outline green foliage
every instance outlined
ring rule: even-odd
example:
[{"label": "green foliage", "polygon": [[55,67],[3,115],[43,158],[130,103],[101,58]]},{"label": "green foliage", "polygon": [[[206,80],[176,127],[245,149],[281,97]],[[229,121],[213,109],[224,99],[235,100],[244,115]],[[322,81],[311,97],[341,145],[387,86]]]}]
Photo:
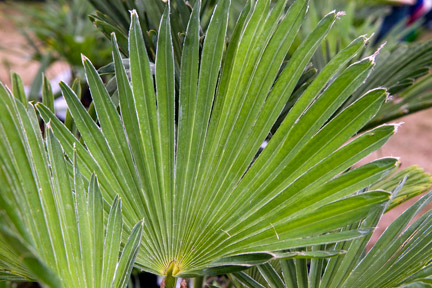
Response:
[{"label": "green foliage", "polygon": [[367,229],[325,234],[356,220],[364,218],[372,207],[377,207],[389,199],[388,192],[372,191],[358,196],[353,193],[381,178],[396,167],[397,161],[391,158],[382,159],[341,175],[347,169],[369,153],[381,147],[394,132],[393,125],[382,126],[341,147],[351,137],[376,114],[386,97],[384,89],[372,90],[328,122],[328,120],[367,77],[374,64],[373,58],[366,58],[343,70],[343,64],[351,60],[365,44],[365,37],[358,38],[339,54],[315,79],[292,108],[269,144],[255,161],[257,152],[284,107],[316,49],[338,17],[336,13],[328,14],[304,41],[283,70],[279,71],[305,15],[307,2],[297,1],[285,12],[286,2],[281,1],[270,11],[270,1],[249,2],[242,14],[223,58],[228,19],[229,1],[223,1],[216,7],[200,52],[198,2],[191,16],[184,44],[181,64],[178,115],[175,114],[175,64],[168,10],[164,13],[159,29],[154,82],[140,24],[134,11],[129,37],[130,83],[114,39],[113,45],[116,76],[120,105],[119,115],[97,72],[86,58],[84,63],[100,126],[95,123],[69,87],[63,84],[62,89],[72,115],[84,141],[84,147],[43,104],[37,107],[70,157],[75,146],[84,177],[89,178],[93,170],[98,175],[104,197],[109,202],[118,193],[123,199],[126,226],[142,218],[146,219],[143,241],[136,262],[137,266],[153,273],[178,277],[214,274],[238,270],[270,259],[289,256],[276,251],[361,237]]},{"label": "green foliage", "polygon": [[[426,173],[422,169],[415,166],[411,166],[392,174],[372,185],[371,188],[373,190],[381,189],[387,191],[393,191],[398,188],[398,193],[394,195],[392,201],[388,206],[386,212],[394,208],[408,200],[412,198],[428,191],[431,186],[432,182],[432,176]],[[403,183],[403,187],[398,187],[402,181]]]},{"label": "green foliage", "polygon": [[[108,217],[104,219],[103,201],[95,174],[88,180],[82,177],[75,161],[66,161],[61,147],[48,127],[46,141],[42,139],[35,111],[32,106],[26,107],[2,85],[0,91],[2,116],[0,121],[1,145],[1,159],[0,182],[3,188],[0,197],[0,278],[4,280],[36,280],[47,287],[124,287],[129,277],[138,249],[142,232],[142,226],[139,222],[132,230],[128,239],[122,239],[122,226],[121,201],[117,197],[113,202]],[[125,245],[120,249],[121,240]]]},{"label": "green foliage", "polygon": [[[128,33],[130,22],[129,11],[134,10],[139,15],[141,30],[144,38],[149,59],[153,63],[155,62],[157,41],[157,34],[163,13],[167,6],[166,2],[169,2],[170,8],[170,15],[172,24],[170,27],[172,36],[171,40],[173,45],[177,83],[179,79],[182,45],[193,6],[198,2],[194,0],[190,1],[179,0],[169,1],[155,0],[157,1],[147,1],[143,0],[127,1],[115,0],[111,1],[99,0],[88,0],[95,8],[97,11],[89,16],[91,20],[94,24],[107,38],[111,38],[111,33],[115,33],[120,51],[125,55],[129,56],[128,41]],[[214,0],[199,0],[201,9],[199,13],[200,21],[200,35],[208,29],[213,10],[218,2]],[[228,20],[228,33],[233,30],[237,19],[246,1],[244,0],[235,0],[230,7],[230,14],[231,16]],[[87,53],[88,59],[92,59]]]},{"label": "green foliage", "polygon": [[[111,33],[115,33],[118,39],[119,46],[123,53],[128,53],[128,28],[130,25],[130,17],[128,11],[135,10],[141,17],[140,25],[145,39],[148,47],[149,56],[155,56],[155,44],[152,38],[155,34],[150,31],[158,31],[159,25],[165,6],[164,1],[120,1],[88,0],[94,7],[97,10],[95,14],[90,15],[90,19],[101,32],[104,33],[107,38],[110,38]],[[178,1],[182,8],[182,12],[186,10],[186,4],[182,1]],[[180,32],[186,31],[184,30],[186,23],[180,27],[174,27]],[[176,16],[180,21],[182,18]]]},{"label": "green foliage", "polygon": [[[349,105],[369,90],[380,86],[389,88],[390,97],[384,106],[365,128],[370,129],[397,118],[432,107],[431,81],[422,80],[423,76],[428,75],[432,64],[432,41],[422,43],[401,44],[401,40],[412,31],[413,27],[406,28],[403,21],[398,25],[379,42],[375,40],[376,36],[384,17],[389,10],[387,6],[369,6],[373,4],[383,4],[384,1],[348,1],[332,0],[320,1],[315,0],[310,1],[309,14],[302,26],[300,35],[295,41],[287,57],[300,45],[302,39],[312,32],[317,23],[331,10],[344,11],[322,44],[312,58],[313,68],[304,73],[306,77],[314,68],[320,70],[358,35],[371,35],[368,43],[349,64],[360,59],[365,55],[373,54],[378,49],[382,50],[376,61],[377,65],[362,87],[355,92],[345,104]],[[137,9],[141,20],[141,25],[150,61],[154,63],[157,37],[155,32],[159,26],[159,20],[165,7],[162,1],[153,1],[146,3],[131,3],[127,2],[90,0],[98,11],[92,18],[94,23],[108,36],[112,32],[116,32],[120,49],[127,56],[127,27],[129,20],[126,16],[127,9]],[[174,23],[172,29],[176,77],[176,89],[178,89],[180,76],[181,42],[187,28],[187,20],[191,11],[187,1],[171,1],[171,12]],[[214,5],[213,1],[203,1],[203,7],[200,14],[200,26],[202,31],[207,31],[211,9]],[[303,86],[299,86],[287,104],[281,116],[273,130],[277,128],[287,112],[293,105],[310,81],[306,81]],[[242,1],[236,0],[230,10],[231,19],[237,19]],[[227,33],[230,42],[233,34],[235,25],[229,21]],[[114,72],[113,63],[104,68],[99,72],[110,74]],[[412,25],[416,28],[419,23]]]},{"label": "green foliage", "polygon": [[375,40],[384,17],[387,13],[385,6],[376,7],[365,6],[365,2],[369,4],[383,1],[368,1],[312,0],[310,15],[302,29],[302,33],[308,35],[321,17],[333,9],[345,11],[344,15],[341,19],[329,33],[328,37],[315,54],[312,60],[313,66],[320,70],[344,47],[357,35],[371,35],[370,42],[359,55],[368,55],[378,49],[382,50],[376,58],[376,66],[362,87],[355,92],[345,104],[347,107],[367,91],[380,86],[388,88],[391,96],[376,116],[364,128],[369,129],[390,121],[418,111],[432,107],[432,83],[430,70],[432,66],[432,41],[426,41],[422,43],[401,43],[401,40],[419,25],[420,21],[409,27],[405,27],[405,20],[398,24],[381,40]]},{"label": "green foliage", "polygon": [[[404,198],[395,198],[402,185],[393,185],[413,170],[390,176],[399,164],[396,158],[383,158],[353,169],[353,165],[383,145],[395,131],[395,125],[382,125],[353,138],[378,112],[388,96],[386,88],[364,89],[364,85],[375,66],[375,55],[360,58],[368,39],[362,36],[347,44],[319,70],[307,70],[316,52],[341,14],[334,12],[327,14],[304,38],[298,33],[306,18],[308,0],[279,1],[273,5],[270,0],[248,1],[234,28],[229,32],[230,0],[220,0],[204,30],[201,3],[196,1],[191,12],[177,16],[166,6],[159,22],[148,17],[140,21],[138,15],[145,10],[132,11],[130,20],[121,13],[106,13],[131,26],[127,36],[119,25],[112,36],[115,94],[111,95],[93,64],[84,56],[82,60],[93,100],[93,110],[84,108],[79,98],[80,91],[61,82],[61,89],[70,110],[64,125],[53,113],[50,85],[43,85],[44,101],[35,106],[46,124],[45,140],[41,137],[34,107],[24,107],[21,85],[17,76],[12,94],[2,88],[0,128],[2,135],[0,178],[7,191],[1,195],[0,241],[11,244],[0,246],[2,277],[17,275],[24,278],[35,279],[49,286],[81,287],[85,282],[88,287],[123,287],[133,266],[164,276],[167,287],[174,285],[176,278],[239,272],[252,266],[263,264],[258,270],[275,286],[282,285],[282,280],[270,263],[284,263],[279,269],[297,271],[299,282],[307,279],[307,259],[311,258],[322,267],[329,257],[340,259],[345,251],[358,255],[391,200],[396,204],[416,194],[430,183],[428,176],[420,177],[401,194]],[[419,207],[428,201],[429,195],[394,226],[394,231],[406,226]],[[413,234],[402,234],[386,255],[394,255],[402,240],[411,239]],[[181,18],[187,30],[182,42],[173,31],[183,28],[175,22]],[[408,262],[411,274],[418,271],[418,256]],[[426,220],[413,227],[414,234],[430,226]],[[126,2],[109,2],[120,10],[133,4]],[[157,24],[158,33],[146,33],[148,23]],[[247,274],[240,273],[235,277],[249,279]],[[70,274],[60,272],[67,266]],[[122,217],[118,195],[122,200]],[[260,147],[269,138],[267,147]],[[425,258],[431,253],[422,250]],[[298,37],[303,41],[293,45]],[[123,59],[121,51],[130,58]],[[120,246],[124,247],[119,260]]]},{"label": "green foliage", "polygon": [[93,59],[98,67],[105,65],[109,59],[110,53],[109,44],[88,19],[88,14],[92,12],[91,7],[86,0],[48,0],[38,5],[30,5],[19,2],[16,6],[22,15],[16,20],[21,28],[26,37],[27,43],[25,48],[32,54],[32,59],[42,60],[48,56],[50,63],[60,60],[69,63],[75,74],[79,74],[82,69],[81,62],[81,53],[85,54]]},{"label": "green foliage", "polygon": [[367,84],[371,87],[381,82],[390,87],[393,96],[385,103],[380,111],[370,122],[365,128],[374,127],[379,124],[394,120],[415,112],[424,110],[432,107],[432,76],[430,69],[432,62],[432,41],[422,44],[407,46],[403,45],[392,53],[383,53],[380,63],[388,63],[386,64],[377,65],[377,69],[370,76],[377,80]]},{"label": "green foliage", "polygon": [[[274,261],[250,270],[233,274],[232,278],[237,287],[270,287],[274,288],[291,287],[415,287],[424,283],[429,283],[432,255],[431,251],[432,239],[431,231],[432,223],[432,211],[427,212],[413,223],[408,225],[414,218],[432,199],[432,193],[429,193],[409,208],[390,225],[371,250],[365,253],[365,247],[373,233],[369,233],[367,237],[346,242],[341,242],[327,249],[339,251],[344,249],[346,254],[326,260],[316,258],[308,261],[299,259]],[[345,230],[377,224],[380,217],[386,209],[381,208],[372,210],[367,218],[363,221],[347,226]],[[312,247],[312,251],[323,248],[323,246]]]}]

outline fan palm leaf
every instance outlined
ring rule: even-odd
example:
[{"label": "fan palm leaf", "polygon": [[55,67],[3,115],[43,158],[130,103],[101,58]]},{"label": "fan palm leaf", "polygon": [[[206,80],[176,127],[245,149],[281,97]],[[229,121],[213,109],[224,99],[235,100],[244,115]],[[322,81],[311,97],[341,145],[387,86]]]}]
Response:
[{"label": "fan palm leaf", "polygon": [[[383,145],[395,131],[394,125],[383,125],[350,140],[377,112],[387,97],[386,89],[379,88],[369,91],[342,111],[337,111],[366,79],[374,65],[374,56],[363,59],[344,69],[344,65],[353,59],[366,43],[365,37],[358,38],[339,53],[317,76],[295,103],[268,144],[258,156],[260,147],[289,99],[316,49],[340,15],[335,12],[329,13],[305,39],[284,68],[280,69],[306,14],[307,0],[298,0],[285,9],[288,1],[280,1],[272,8],[269,0],[249,1],[238,21],[226,51],[225,46],[230,0],[223,0],[215,7],[201,50],[199,41],[200,1],[196,3],[190,18],[182,55],[179,94],[175,92],[175,65],[168,8],[163,14],[159,28],[154,77],[151,71],[150,64],[137,14],[132,12],[129,36],[130,76],[126,73],[118,47],[113,36],[113,52],[120,106],[118,111],[97,72],[88,59],[84,58],[83,62],[98,118],[96,123],[71,89],[64,83],[60,85],[83,142],[76,138],[45,105],[37,104],[38,110],[63,148],[67,158],[78,162],[84,183],[90,183],[96,173],[103,198],[111,204],[118,194],[122,198],[124,230],[129,233],[138,221],[144,218],[143,237],[135,265],[150,272],[168,276],[167,283],[172,283],[171,278],[236,271],[275,258],[291,258],[297,254],[282,252],[287,249],[330,243],[362,237],[369,231],[367,227],[343,231],[337,229],[367,216],[370,209],[378,209],[388,201],[390,193],[382,191],[371,191],[357,195],[353,193],[383,178],[399,164],[395,158],[384,158],[348,171],[351,166]],[[28,135],[21,132],[4,130],[5,135],[26,140]],[[41,159],[32,159],[42,170],[49,166]],[[29,205],[38,198],[23,200]],[[34,222],[44,221],[35,217]],[[180,102],[176,108],[176,96]],[[44,179],[35,178],[35,183]]]},{"label": "fan palm leaf", "polygon": [[7,279],[14,275],[22,279],[36,280],[48,287],[124,287],[129,277],[138,249],[142,232],[142,226],[139,222],[134,228],[122,249],[120,248],[122,231],[121,201],[117,196],[112,204],[108,217],[104,220],[104,204],[96,176],[92,175],[89,179],[84,179],[79,172],[77,164],[65,161],[62,149],[58,141],[53,137],[50,129],[46,130],[47,136],[46,141],[42,139],[36,114],[33,106],[26,107],[2,85],[0,91],[2,116],[0,121],[1,145],[1,160],[0,181],[3,187],[0,196],[0,269],[2,273],[0,278]]},{"label": "fan palm leaf", "polygon": [[[371,42],[360,52],[358,56],[352,59],[351,63],[371,53],[379,47],[383,50],[377,58],[377,66],[361,88],[356,91],[344,105],[347,106],[371,89],[380,86],[388,87],[391,96],[380,111],[363,129],[370,129],[397,118],[429,108],[432,104],[430,90],[431,86],[430,75],[428,75],[429,81],[419,79],[429,73],[432,57],[431,51],[432,41],[427,41],[423,43],[400,43],[402,39],[413,30],[413,26],[405,27],[403,21],[382,39],[371,36]],[[344,47],[349,44],[356,35],[372,35],[379,30],[386,11],[385,7],[369,7],[355,1],[321,1],[310,1],[309,12],[300,31],[301,35],[306,36],[311,33],[321,18],[333,9],[345,11],[345,15],[327,35],[325,40],[317,50],[312,59],[312,63],[315,68],[320,70]],[[115,18],[119,15],[124,15],[125,10],[121,13],[117,12],[120,2],[117,0],[106,6],[95,4],[99,16],[94,16],[94,23],[99,26],[104,33],[109,36],[108,31],[115,32],[122,52],[128,56],[126,25],[131,21],[123,22]],[[157,20],[162,16],[164,7],[163,2],[156,1],[138,5],[145,8],[139,10],[143,34],[151,63],[155,60],[156,37],[149,37],[160,26]],[[176,22],[171,26],[173,35],[184,35],[188,18],[190,14],[188,4],[182,0],[169,2],[172,8],[171,19]],[[174,56],[176,65],[176,90],[179,86],[180,60],[182,51],[180,37],[173,37]],[[214,5],[208,3],[216,1],[203,1],[203,7],[200,14],[200,30],[207,31],[208,26],[208,15]],[[235,0],[229,12],[236,15],[230,18],[229,24],[233,22],[239,12],[239,6],[243,6],[243,0]],[[284,110],[289,110],[305,86],[299,88],[288,102]],[[102,73],[114,75],[114,65],[112,63],[98,70]],[[302,36],[299,36],[290,49],[288,59],[301,42]],[[112,21],[97,18],[103,14],[109,14],[114,13]],[[229,25],[227,33],[230,42],[235,25]],[[120,25],[122,32],[111,28]],[[305,76],[316,69],[312,68],[305,72]],[[115,81],[111,81],[109,88],[110,93]],[[144,15],[152,15],[151,19]],[[282,120],[286,113],[281,114]],[[95,0],[90,2],[105,2]],[[279,120],[273,130],[279,125]],[[126,64],[130,59],[125,59]]]}]

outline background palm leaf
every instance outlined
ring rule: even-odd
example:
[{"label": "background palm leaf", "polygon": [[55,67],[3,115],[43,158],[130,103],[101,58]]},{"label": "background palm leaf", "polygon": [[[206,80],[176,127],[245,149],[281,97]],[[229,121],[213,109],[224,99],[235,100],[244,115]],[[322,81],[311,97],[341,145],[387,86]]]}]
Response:
[{"label": "background palm leaf", "polygon": [[[378,189],[386,191],[393,191],[396,189],[398,190],[397,194],[393,195],[391,203],[388,206],[386,212],[394,208],[412,198],[428,191],[432,184],[432,176],[424,171],[424,170],[416,166],[412,166],[396,172],[377,182],[373,184],[370,188],[372,190],[376,190]],[[399,187],[401,182],[403,182],[403,186]]]},{"label": "background palm leaf", "polygon": [[[431,50],[432,41],[427,41],[423,43],[401,43],[402,40],[421,24],[421,19],[407,28],[403,20],[383,37],[377,33],[385,16],[389,10],[387,6],[372,5],[383,4],[379,1],[341,1],[337,0],[319,1],[310,1],[309,14],[286,59],[288,59],[308,34],[312,32],[319,21],[330,11],[334,9],[344,11],[344,17],[335,26],[313,56],[312,61],[314,68],[305,72],[305,76],[314,76],[309,74],[316,68],[319,72],[334,57],[358,35],[371,35],[370,43],[352,61],[358,60],[365,55],[372,54],[377,49],[384,44],[383,51],[376,59],[377,67],[361,88],[355,92],[345,104],[347,106],[360,97],[367,91],[378,86],[388,87],[392,97],[385,103],[380,111],[364,129],[370,129],[397,118],[431,107],[432,103],[430,90],[432,86],[429,75],[426,79],[421,80],[424,75],[429,74],[432,58]],[[116,0],[105,3],[107,1],[90,0],[98,11],[95,15],[91,16],[95,24],[108,36],[114,31],[118,38],[120,49],[127,56],[127,26],[130,21],[117,19],[119,15],[124,15],[128,9],[136,8],[140,16],[142,29],[150,61],[154,63],[156,42],[155,32],[159,26],[159,20],[162,16],[164,8],[162,1],[155,1],[144,3],[137,2],[133,4]],[[200,1],[187,1],[179,0],[170,2],[174,24],[172,28],[176,76],[176,89],[178,89],[180,80],[180,62],[182,50],[182,39],[179,35],[184,35],[187,28],[187,20],[190,14],[191,7],[189,3],[195,4]],[[230,41],[234,41],[235,20],[240,13],[244,0],[236,0],[231,4],[230,15],[234,15],[228,22],[227,34]],[[217,1],[203,1],[200,17],[200,28],[205,33],[208,28],[212,9]],[[306,87],[299,87],[296,92],[286,105],[285,110],[289,110]],[[111,64],[99,71],[112,74],[114,70]],[[114,93],[116,85],[110,85],[114,90],[109,92]],[[275,131],[281,120],[276,122]],[[287,114],[283,112],[281,119]],[[104,15],[110,15],[106,20]],[[116,30],[112,27],[121,27]],[[119,14],[118,9],[123,10]]]},{"label": "background palm leaf", "polygon": [[[110,38],[111,32],[117,35],[120,50],[128,56],[128,31],[130,24],[130,19],[128,11],[135,10],[139,16],[141,27],[151,62],[155,61],[156,39],[155,35],[159,28],[160,20],[167,5],[164,1],[152,1],[150,2],[141,0],[129,1],[125,1],[113,0],[109,1],[99,0],[88,0],[95,8],[96,12],[90,15],[90,19],[107,38]],[[180,64],[181,55],[182,39],[186,31],[192,8],[198,1],[202,8],[199,14],[201,19],[200,26],[203,32],[207,31],[213,10],[218,1],[212,0],[193,1],[176,0],[174,1],[169,1],[171,12],[171,17],[173,24],[171,28],[174,36],[172,40],[175,52],[175,59],[176,64]],[[230,12],[233,16],[229,22],[229,32],[235,26],[237,17],[247,1],[243,0],[235,0],[230,7]]]},{"label": "background palm leaf", "polygon": [[[314,67],[320,70],[345,46],[357,35],[371,35],[370,42],[359,55],[366,55],[372,53],[381,46],[381,51],[376,60],[377,65],[371,75],[365,82],[363,86],[355,92],[345,104],[346,107],[367,91],[378,86],[387,87],[391,96],[379,112],[363,129],[369,129],[390,121],[418,111],[432,107],[432,96],[431,92],[432,86],[430,69],[432,62],[432,40],[412,43],[402,42],[404,38],[420,25],[422,20],[408,27],[404,20],[399,23],[387,34],[381,37],[379,33],[383,19],[388,12],[388,6],[365,6],[365,1],[343,1],[335,0],[317,1],[313,0],[310,5],[311,9],[310,14],[302,28],[301,32],[305,35],[309,34],[318,21],[331,9],[337,9],[345,12],[345,16],[335,26],[329,34],[327,38],[315,54],[312,60]],[[369,5],[375,1],[369,1]]]}]

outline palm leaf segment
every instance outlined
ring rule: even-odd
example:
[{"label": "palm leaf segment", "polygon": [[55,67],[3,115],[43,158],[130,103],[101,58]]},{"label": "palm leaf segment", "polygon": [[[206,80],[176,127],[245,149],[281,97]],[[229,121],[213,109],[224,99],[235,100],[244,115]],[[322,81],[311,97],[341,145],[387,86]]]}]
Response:
[{"label": "palm leaf segment", "polygon": [[365,217],[370,209],[389,200],[388,192],[373,191],[352,197],[354,192],[374,182],[395,168],[397,160],[390,158],[382,159],[345,173],[340,174],[368,154],[382,146],[395,131],[392,125],[381,126],[340,147],[374,116],[387,96],[384,89],[372,90],[329,121],[330,117],[363,82],[374,65],[373,57],[366,58],[342,70],[343,64],[351,60],[365,44],[365,37],[357,38],[325,67],[298,100],[258,158],[257,152],[291,95],[301,75],[321,41],[339,16],[333,12],[325,17],[292,56],[284,69],[280,68],[303,21],[307,8],[307,0],[298,0],[286,10],[287,1],[280,1],[271,9],[269,0],[249,1],[238,21],[224,55],[224,50],[230,1],[222,0],[215,9],[200,51],[199,20],[200,2],[196,0],[184,42],[180,72],[179,105],[176,115],[175,77],[169,11],[165,11],[160,24],[154,79],[152,74],[137,16],[133,11],[129,37],[130,81],[124,68],[118,48],[113,37],[113,52],[120,103],[119,114],[95,69],[87,59],[83,60],[100,127],[92,119],[68,85],[61,85],[71,113],[86,145],[80,143],[44,105],[37,106],[43,118],[48,121],[68,156],[72,156],[74,145],[83,176],[89,180],[94,170],[98,176],[104,198],[110,203],[118,193],[123,199],[125,224],[128,231],[139,219],[145,218],[143,237],[135,265],[153,273],[176,276],[190,276],[231,271],[285,255],[280,250],[361,237],[365,231],[361,229],[338,233],[323,234]]},{"label": "palm leaf segment", "polygon": [[121,200],[116,197],[111,207],[108,217],[104,220],[104,204],[95,175],[88,180],[82,177],[76,164],[65,161],[61,146],[48,128],[46,142],[42,139],[38,120],[33,106],[29,105],[28,109],[2,85],[0,91],[1,104],[0,109],[1,158],[0,181],[2,188],[0,200],[0,279],[23,280],[36,280],[47,287],[124,287],[129,278],[138,249],[142,233],[141,221],[134,227],[123,248],[120,249],[122,230]]},{"label": "palm leaf segment", "polygon": [[[247,271],[236,273],[231,276],[236,287],[248,287],[252,288],[269,287],[275,288],[290,287],[405,287],[428,287],[430,283],[432,252],[432,236],[431,232],[432,222],[432,211],[427,212],[410,225],[414,218],[432,199],[432,193],[428,193],[408,209],[391,224],[369,252],[365,253],[365,248],[372,234],[360,239],[339,243],[329,249],[334,251],[345,250],[346,254],[326,260],[317,258],[312,260],[296,259],[273,261]],[[363,226],[377,225],[378,221],[386,209],[382,208],[373,209],[364,222],[359,222],[348,226],[343,229],[351,229]],[[311,250],[320,249],[319,245]]]}]

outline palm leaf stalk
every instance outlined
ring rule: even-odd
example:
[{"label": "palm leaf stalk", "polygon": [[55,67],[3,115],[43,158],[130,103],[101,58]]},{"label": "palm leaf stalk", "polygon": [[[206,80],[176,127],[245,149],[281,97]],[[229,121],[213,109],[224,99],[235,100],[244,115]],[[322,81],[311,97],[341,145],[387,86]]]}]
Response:
[{"label": "palm leaf stalk", "polygon": [[37,281],[46,287],[124,287],[130,275],[139,246],[142,232],[142,222],[135,225],[121,249],[122,222],[121,201],[117,196],[113,201],[107,219],[104,220],[104,204],[96,176],[86,179],[80,173],[76,161],[65,161],[63,150],[48,127],[46,141],[41,136],[38,119],[33,106],[26,107],[3,86],[0,87],[1,107],[0,133],[2,138],[1,145],[1,160],[0,181],[3,187],[0,196],[0,279]]},{"label": "palm leaf stalk", "polygon": [[[230,0],[223,0],[215,7],[201,50],[199,37],[200,17],[200,1],[196,2],[190,18],[182,52],[179,93],[175,93],[175,67],[169,10],[165,10],[159,28],[154,78],[150,68],[150,63],[137,13],[132,11],[129,35],[130,79],[125,69],[116,40],[113,35],[113,54],[120,105],[117,109],[97,72],[88,59],[82,58],[97,115],[97,123],[82,105],[72,89],[62,82],[62,91],[82,138],[78,139],[57,119],[52,111],[41,103],[36,107],[62,147],[67,159],[76,159],[84,182],[90,182],[93,174],[97,174],[101,192],[106,203],[112,203],[118,194],[122,198],[124,230],[128,232],[143,218],[145,222],[140,249],[135,261],[137,267],[156,274],[165,275],[167,287],[178,277],[192,277],[238,271],[276,258],[287,259],[299,256],[285,250],[319,245],[360,238],[367,234],[373,226],[341,231],[337,229],[365,218],[371,209],[383,207],[390,197],[390,193],[383,191],[369,191],[356,196],[355,192],[374,183],[399,166],[396,158],[383,158],[352,170],[347,169],[383,145],[395,131],[394,125],[383,125],[365,133],[347,143],[377,112],[387,97],[387,91],[381,88],[370,90],[347,108],[337,111],[368,77],[374,65],[374,56],[365,58],[344,68],[363,48],[368,39],[359,37],[339,53],[315,78],[300,96],[262,152],[257,156],[259,149],[293,92],[315,51],[340,15],[335,12],[328,14],[306,38],[281,71],[282,65],[306,15],[308,1],[298,0],[286,9],[289,1],[280,1],[272,8],[269,0],[249,1],[238,20],[229,45],[225,48]],[[314,251],[311,257],[328,256],[327,251]],[[4,130],[11,137],[22,132]],[[180,103],[176,109],[176,96]]]}]

